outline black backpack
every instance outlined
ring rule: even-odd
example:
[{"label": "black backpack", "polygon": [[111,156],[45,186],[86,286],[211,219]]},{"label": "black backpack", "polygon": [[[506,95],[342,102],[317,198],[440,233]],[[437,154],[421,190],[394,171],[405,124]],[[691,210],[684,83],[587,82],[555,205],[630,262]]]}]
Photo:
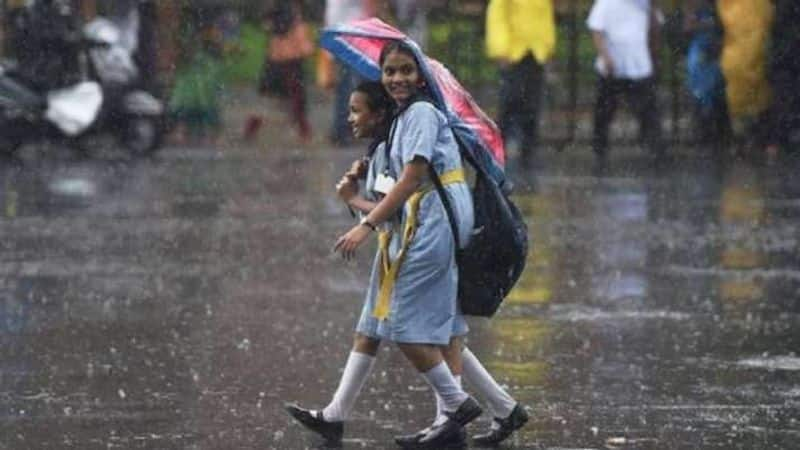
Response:
[{"label": "black backpack", "polygon": [[[475,184],[471,188],[474,207],[475,220],[469,245],[461,250],[458,230],[453,210],[449,198],[434,167],[429,164],[429,175],[441,198],[454,236],[456,257],[459,270],[458,297],[462,314],[489,317],[495,313],[520,276],[525,266],[528,249],[528,238],[527,227],[520,212],[483,166],[467,150],[457,131],[450,128],[458,145],[461,156],[475,170]],[[395,113],[384,150],[388,161],[397,118],[412,104],[418,101],[433,103],[423,95],[418,95]]]},{"label": "black backpack", "polygon": [[459,235],[450,200],[435,170],[430,166],[430,176],[441,198],[447,213],[456,244],[456,258],[459,269],[458,296],[462,314],[489,317],[495,313],[520,276],[525,266],[528,249],[527,227],[519,210],[480,164],[473,160],[469,152],[464,150],[462,142],[454,132],[462,156],[475,171],[475,184],[471,188],[474,206],[475,220],[472,237],[468,246],[462,249],[459,243]]}]

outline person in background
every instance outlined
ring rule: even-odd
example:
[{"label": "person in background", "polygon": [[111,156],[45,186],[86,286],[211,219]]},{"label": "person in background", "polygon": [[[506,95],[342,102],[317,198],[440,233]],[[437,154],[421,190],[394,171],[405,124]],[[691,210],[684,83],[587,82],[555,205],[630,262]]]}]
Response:
[{"label": "person in background", "polygon": [[598,73],[596,102],[594,112],[594,130],[592,148],[599,159],[604,160],[607,154],[609,126],[616,111],[620,97],[625,96],[639,120],[641,137],[652,154],[658,158],[664,155],[656,88],[656,60],[654,50],[658,45],[659,28],[663,19],[650,0],[595,0],[587,21],[597,54],[595,67]]},{"label": "person in background", "polygon": [[774,0],[775,8],[775,21],[773,25],[768,66],[768,75],[774,92],[780,94],[774,96],[770,114],[772,123],[771,130],[768,137],[769,141],[766,149],[768,158],[776,156],[779,149],[788,150],[792,139],[792,134],[800,131],[800,93],[797,89],[800,85],[800,4],[795,0]]},{"label": "person in background", "polygon": [[542,94],[544,79],[543,66],[555,51],[556,35],[552,0],[490,0],[488,7],[486,21],[486,50],[489,57],[497,61],[500,67],[500,91],[499,124],[504,139],[507,143],[518,131],[520,135],[521,163],[529,166],[534,158],[538,144],[539,115],[542,101]]},{"label": "person in background", "polygon": [[[347,121],[349,96],[360,80],[355,71],[344,64],[338,64],[337,80],[334,95],[334,104],[332,130],[330,136],[331,143],[338,146],[348,145],[351,141],[350,128]],[[334,26],[372,17],[377,14],[377,0],[326,0],[325,11],[325,26]]]},{"label": "person in background", "polygon": [[725,81],[719,63],[719,55],[721,50],[723,30],[716,13],[715,0],[691,0],[687,5],[687,12],[684,23],[684,29],[688,34],[690,39],[687,57],[687,85],[695,101],[695,124],[698,143],[704,146],[711,146],[715,150],[721,150],[726,144],[732,134],[725,95]]},{"label": "person in background", "polygon": [[717,0],[717,14],[725,31],[720,58],[720,65],[725,79],[727,107],[737,142],[737,153],[759,155],[767,144],[771,130],[770,109],[773,93],[768,78],[768,58],[771,28],[775,18],[773,0]]},{"label": "person in background", "polygon": [[171,114],[176,126],[176,141],[180,144],[185,142],[188,137],[192,143],[200,143],[208,145],[216,144],[219,138],[222,124],[221,117],[221,96],[224,88],[221,34],[213,24],[206,24],[201,29],[197,48],[187,50],[190,52],[186,63],[177,71],[176,78],[169,104]]},{"label": "person in background", "polygon": [[[306,59],[314,53],[314,46],[311,40],[309,28],[303,18],[301,2],[295,0],[278,2],[275,8],[270,12],[267,26],[272,35],[269,44],[260,91],[262,95],[273,94],[281,97],[288,96],[289,107],[292,120],[297,127],[300,139],[304,142],[310,142],[312,135],[306,112],[306,91],[303,68]],[[245,138],[249,137],[248,126],[246,126]]]},{"label": "person in background", "polygon": [[24,8],[15,12],[14,17],[13,36],[14,54],[18,63],[17,72],[29,87],[41,91],[47,91],[66,87],[81,80],[80,58],[81,38],[80,18],[77,11],[68,0],[37,0],[27,2]]}]

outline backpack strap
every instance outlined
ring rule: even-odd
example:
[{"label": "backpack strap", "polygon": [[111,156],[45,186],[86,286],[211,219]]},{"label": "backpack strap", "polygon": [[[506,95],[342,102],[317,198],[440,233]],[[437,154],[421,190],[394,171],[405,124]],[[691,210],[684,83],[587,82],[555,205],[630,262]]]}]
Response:
[{"label": "backpack strap", "polygon": [[455,244],[455,251],[457,252],[460,248],[459,235],[451,202],[440,178],[431,164],[428,165],[429,171],[429,175],[439,195],[446,212],[454,238]]},{"label": "backpack strap", "polygon": [[[434,184],[446,211],[451,228],[454,237],[456,254],[461,247],[460,242],[458,228],[456,223],[455,216],[449,197],[438,175],[432,165],[433,164],[429,164],[429,176]],[[469,152],[465,151],[463,142],[451,126],[450,129],[458,146],[460,156],[464,159],[480,174],[482,174],[482,169],[471,156]]]},{"label": "backpack strap", "polygon": [[[432,165],[429,165],[429,176],[434,184],[443,204],[448,216],[449,221],[456,245],[455,252],[457,253],[460,248],[459,238],[459,234],[449,196],[445,190],[439,177]],[[471,154],[465,150],[465,146],[462,140],[451,126],[450,129],[457,143],[461,157],[472,166],[478,177],[490,178],[490,176],[481,165],[477,163]]]},{"label": "backpack strap", "polygon": [[[460,249],[459,234],[451,202],[439,176],[436,172],[431,161],[428,165],[429,171],[429,176],[435,187],[440,197],[447,214],[455,242],[455,253]],[[427,101],[432,103],[428,98],[422,95],[417,95],[401,108],[396,111],[393,118],[388,137],[387,142],[384,148],[386,155],[386,162],[390,161],[390,155],[391,147],[395,134],[399,116],[413,104],[419,101]],[[458,146],[460,157],[465,160],[478,172],[479,176],[485,176],[484,169],[477,163],[469,152],[464,150],[465,146],[462,140],[455,131],[451,125],[449,128]]]}]

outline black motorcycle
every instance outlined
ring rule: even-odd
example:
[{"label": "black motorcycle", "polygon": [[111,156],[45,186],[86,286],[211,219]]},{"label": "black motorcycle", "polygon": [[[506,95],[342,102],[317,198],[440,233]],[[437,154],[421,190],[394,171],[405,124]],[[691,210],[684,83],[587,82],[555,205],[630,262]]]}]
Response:
[{"label": "black motorcycle", "polygon": [[118,24],[99,16],[81,29],[74,26],[72,11],[58,1],[37,2],[20,17],[19,29],[26,30],[19,41],[19,61],[0,63],[0,153],[11,154],[22,144],[43,139],[59,139],[74,147],[84,148],[88,138],[110,134],[134,156],[148,156],[160,147],[165,130],[165,107],[161,101],[140,86],[140,75],[132,56],[136,47],[135,32],[125,26],[135,27],[137,22]]}]

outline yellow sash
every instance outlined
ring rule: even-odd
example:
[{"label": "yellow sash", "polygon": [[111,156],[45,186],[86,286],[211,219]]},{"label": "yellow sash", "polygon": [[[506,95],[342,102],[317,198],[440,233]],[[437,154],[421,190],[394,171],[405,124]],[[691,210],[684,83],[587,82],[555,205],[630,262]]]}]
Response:
[{"label": "yellow sash", "polygon": [[[389,246],[391,239],[391,231],[381,231],[378,236],[381,258],[380,287],[377,302],[373,312],[374,317],[383,320],[389,316],[391,297],[400,268],[417,227],[417,217],[421,201],[424,195],[436,188],[430,185],[417,191],[408,198],[407,203],[409,210],[403,232],[401,249],[393,263],[389,257]],[[446,185],[466,181],[464,170],[460,168],[445,173],[440,176],[442,185]]]}]

